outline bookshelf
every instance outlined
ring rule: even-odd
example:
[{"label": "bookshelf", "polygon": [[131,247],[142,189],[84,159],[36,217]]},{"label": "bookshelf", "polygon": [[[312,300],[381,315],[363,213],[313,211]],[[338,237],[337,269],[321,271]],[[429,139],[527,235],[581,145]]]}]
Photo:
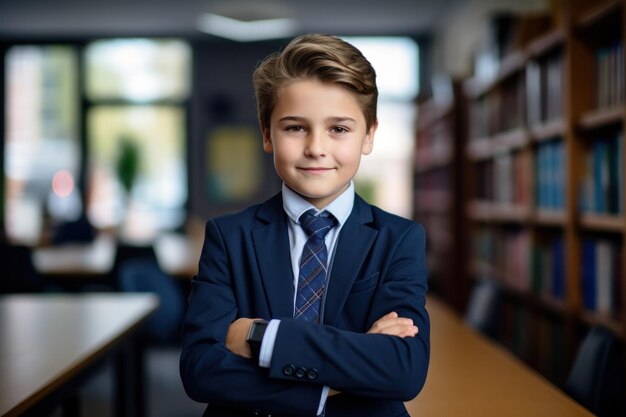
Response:
[{"label": "bookshelf", "polygon": [[429,284],[431,291],[437,293],[459,312],[465,310],[469,289],[469,282],[466,278],[466,235],[463,214],[465,191],[462,186],[463,180],[465,157],[463,153],[465,132],[465,110],[460,81],[439,75],[433,82],[433,96],[418,105],[415,130],[414,193],[414,218],[426,228],[428,235],[427,255],[429,271]]},{"label": "bookshelf", "polygon": [[465,146],[467,199],[464,208],[470,250],[467,262],[469,279],[495,279],[503,291],[497,339],[558,385],[563,386],[580,342],[589,327],[597,323],[609,327],[621,340],[626,340],[626,280],[624,268],[626,225],[624,217],[624,162],[626,158],[623,143],[624,117],[624,51],[626,5],[624,0],[573,0],[559,2],[553,10],[552,25],[539,31],[504,57],[497,75],[487,80],[476,77],[464,81],[462,88],[467,103],[469,136]]}]

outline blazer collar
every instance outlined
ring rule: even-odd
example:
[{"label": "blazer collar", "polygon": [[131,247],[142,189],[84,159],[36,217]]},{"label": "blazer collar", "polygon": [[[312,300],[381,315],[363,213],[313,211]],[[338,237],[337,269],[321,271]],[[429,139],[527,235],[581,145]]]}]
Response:
[{"label": "blazer collar", "polygon": [[256,215],[260,222],[260,226],[252,231],[252,236],[257,259],[265,292],[272,318],[289,318],[293,316],[293,303],[294,293],[288,235],[287,224],[288,219],[282,205],[282,196],[280,192],[267,201],[260,205]]},{"label": "blazer collar", "polygon": [[371,207],[355,193],[355,200],[352,212],[340,232],[327,291],[324,309],[324,324],[335,325],[351,288],[369,253],[372,245],[378,233],[371,225],[373,219]]},{"label": "blazer collar", "polygon": [[[260,226],[252,231],[252,235],[266,296],[269,303],[272,318],[289,318],[293,316],[293,301],[294,293],[287,225],[288,220],[282,205],[282,193],[277,194],[259,206],[257,217],[260,221]],[[378,232],[370,226],[373,219],[371,207],[355,193],[355,200],[352,212],[341,229],[337,244],[324,307],[324,323],[334,325],[338,318],[354,281],[362,267]]]}]

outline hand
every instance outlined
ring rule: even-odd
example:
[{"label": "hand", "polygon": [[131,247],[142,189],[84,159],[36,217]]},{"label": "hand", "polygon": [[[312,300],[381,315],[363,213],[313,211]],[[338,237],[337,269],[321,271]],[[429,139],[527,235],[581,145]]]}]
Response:
[{"label": "hand", "polygon": [[250,328],[255,319],[245,318],[239,318],[229,326],[226,338],[226,346],[229,351],[245,358],[251,359],[252,357],[251,351],[248,343],[246,339]]},{"label": "hand", "polygon": [[370,334],[384,334],[402,337],[402,338],[415,336],[418,332],[418,328],[413,323],[412,319],[408,318],[399,317],[396,312],[390,312],[376,321],[367,333]]}]

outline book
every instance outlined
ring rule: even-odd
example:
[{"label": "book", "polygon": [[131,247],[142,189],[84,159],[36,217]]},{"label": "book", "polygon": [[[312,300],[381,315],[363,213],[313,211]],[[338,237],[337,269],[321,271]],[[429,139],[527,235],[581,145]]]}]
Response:
[{"label": "book", "polygon": [[583,306],[589,310],[595,310],[596,306],[596,284],[595,280],[596,274],[596,255],[595,242],[589,238],[585,238],[582,243],[582,269],[581,267],[582,275],[582,296]]}]

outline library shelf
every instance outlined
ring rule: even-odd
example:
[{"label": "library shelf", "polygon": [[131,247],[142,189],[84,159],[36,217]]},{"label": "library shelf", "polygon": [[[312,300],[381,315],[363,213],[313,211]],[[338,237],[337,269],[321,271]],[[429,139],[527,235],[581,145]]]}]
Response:
[{"label": "library shelf", "polygon": [[605,327],[611,330],[615,335],[621,339],[624,339],[623,324],[620,320],[613,317],[608,313],[595,311],[583,310],[580,314],[580,319],[590,326],[596,325],[600,325]]},{"label": "library shelf", "polygon": [[516,204],[500,203],[482,200],[473,200],[467,203],[467,214],[470,219],[477,221],[485,221],[503,223],[501,222],[516,223],[521,223],[528,222],[531,218],[529,205],[521,204]]},{"label": "library shelf", "polygon": [[[623,132],[626,118],[623,44],[626,39],[626,0],[574,0],[554,3],[554,24],[503,58],[498,72],[491,79],[475,76],[462,83],[468,110],[467,120],[470,137],[465,146],[467,177],[474,179],[466,200],[464,213],[468,226],[468,241],[473,247],[467,262],[470,281],[486,277],[497,280],[510,295],[502,308],[506,317],[500,318],[498,339],[505,341],[513,333],[524,333],[529,339],[535,330],[531,324],[511,319],[511,311],[563,326],[561,347],[545,357],[560,356],[566,367],[572,366],[582,333],[597,324],[608,327],[626,341],[626,218],[624,208],[626,151],[623,145]],[[589,285],[605,285],[611,279],[610,297],[599,297]],[[539,291],[545,282],[554,287],[550,293]],[[610,309],[610,315],[593,312],[594,308]],[[534,367],[532,354],[522,358]],[[564,386],[566,372],[555,382]],[[558,265],[557,271],[546,269],[546,265]]]},{"label": "library shelf", "polygon": [[515,51],[503,59],[501,63],[496,76],[493,80],[475,79],[471,79],[464,83],[464,90],[468,97],[474,99],[489,93],[492,89],[513,75],[523,70],[528,55],[525,52]]},{"label": "library shelf", "polygon": [[415,207],[416,212],[423,214],[430,214],[428,213],[439,214],[448,213],[450,209],[453,200],[453,196],[449,190],[424,190],[420,191],[420,199],[416,202]]},{"label": "library shelf", "polygon": [[440,104],[433,101],[421,107],[421,109],[418,114],[419,120],[416,127],[416,132],[419,133],[431,127],[446,117],[450,116],[454,109],[454,104],[451,100]]},{"label": "library shelf", "polygon": [[415,172],[418,174],[422,174],[437,169],[445,168],[446,167],[453,163],[454,158],[452,146],[444,145],[435,151],[425,154],[417,152],[415,156]]},{"label": "library shelf", "polygon": [[467,158],[474,161],[478,161],[490,159],[493,155],[494,151],[493,152],[491,141],[487,138],[480,139],[474,139],[469,142],[467,146],[466,151]]},{"label": "library shelf", "polygon": [[531,42],[528,46],[528,56],[531,58],[535,58],[540,57],[564,45],[566,39],[566,35],[562,28],[557,28],[538,38]]},{"label": "library shelf", "polygon": [[464,149],[467,135],[465,99],[462,93],[460,81],[448,76],[440,76],[433,80],[431,97],[418,103],[416,108],[415,139],[415,154],[413,166],[414,184],[414,219],[423,225],[429,234],[429,244],[427,250],[430,289],[459,312],[464,311],[470,291],[466,263],[466,226],[463,213],[465,202],[467,184]]},{"label": "library shelf", "polygon": [[567,218],[567,214],[564,210],[560,210],[544,209],[540,208],[535,210],[532,220],[534,223],[540,226],[561,227],[565,226]]},{"label": "library shelf", "polygon": [[514,128],[492,135],[494,136],[470,140],[468,144],[467,152],[468,158],[477,161],[489,159],[499,154],[521,149],[527,146],[530,142],[530,136],[529,131],[525,128]]},{"label": "library shelf", "polygon": [[540,123],[530,128],[530,134],[534,142],[542,142],[553,139],[556,137],[561,137],[565,135],[566,128],[565,119],[559,118]]},{"label": "library shelf", "polygon": [[624,107],[616,107],[614,108],[609,108],[595,109],[584,113],[579,120],[578,127],[582,130],[591,130],[598,129],[617,124],[622,123],[624,118]]},{"label": "library shelf", "polygon": [[549,311],[555,313],[564,314],[567,310],[565,302],[547,294],[536,293],[528,288],[523,288],[506,281],[506,274],[500,271],[494,266],[484,261],[477,261],[473,260],[471,264],[473,279],[486,279],[495,282],[499,289],[510,296],[512,296],[532,305],[534,307]]},{"label": "library shelf", "polygon": [[620,215],[598,214],[581,214],[578,220],[581,228],[588,231],[620,233],[624,233],[625,227],[624,217]]},{"label": "library shelf", "polygon": [[581,13],[578,19],[574,24],[574,27],[579,30],[592,31],[592,30],[603,31],[602,27],[606,25],[608,20],[612,20],[618,25],[622,18],[620,15],[623,7],[623,0],[610,0],[608,1],[600,1]]}]

